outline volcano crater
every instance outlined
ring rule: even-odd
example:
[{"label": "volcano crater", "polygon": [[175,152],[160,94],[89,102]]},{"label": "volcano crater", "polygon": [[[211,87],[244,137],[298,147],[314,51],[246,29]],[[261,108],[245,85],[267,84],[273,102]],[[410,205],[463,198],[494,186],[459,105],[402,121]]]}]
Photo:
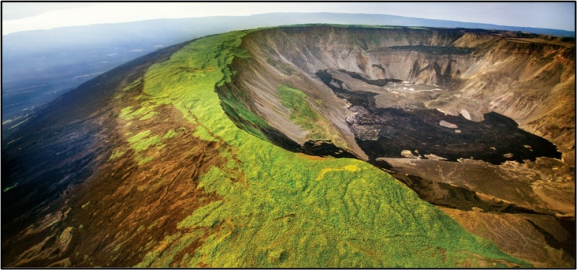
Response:
[{"label": "volcano crater", "polygon": [[[542,203],[553,199],[544,197],[532,186],[543,181],[563,182],[574,168],[574,141],[568,138],[574,135],[574,111],[568,106],[556,106],[568,98],[574,100],[574,65],[564,63],[574,61],[570,52],[575,45],[551,37],[545,42],[541,36],[527,37],[532,42],[519,42],[518,33],[491,31],[470,31],[463,29],[418,29],[403,27],[366,28],[362,27],[298,26],[262,30],[244,36],[242,46],[252,57],[234,60],[230,68],[236,72],[230,83],[224,84],[216,90],[223,100],[234,100],[243,106],[234,108],[227,105],[225,109],[238,126],[248,131],[255,129],[263,130],[269,141],[293,151],[322,156],[348,157],[355,156],[389,172],[416,191],[424,199],[435,204],[462,209],[458,198],[447,204],[447,199],[429,195],[458,196],[463,188],[484,198],[466,204],[469,210],[475,207],[501,212],[522,208],[524,212],[554,214],[572,210],[570,201],[561,205]],[[246,109],[266,121],[266,127],[238,117]],[[299,96],[300,103],[287,101],[286,89],[290,89],[291,97]],[[538,163],[561,164],[555,168],[537,165]],[[414,186],[411,177],[418,177],[422,183]],[[309,146],[323,145],[317,152]],[[492,172],[486,174],[478,173],[481,168]],[[538,63],[528,61],[535,58],[543,59]],[[563,190],[568,199],[572,196],[568,190]],[[551,175],[553,179],[545,180],[542,175]],[[502,193],[503,185],[512,192]],[[561,128],[560,132],[544,132]],[[568,172],[564,177],[558,171]]]}]

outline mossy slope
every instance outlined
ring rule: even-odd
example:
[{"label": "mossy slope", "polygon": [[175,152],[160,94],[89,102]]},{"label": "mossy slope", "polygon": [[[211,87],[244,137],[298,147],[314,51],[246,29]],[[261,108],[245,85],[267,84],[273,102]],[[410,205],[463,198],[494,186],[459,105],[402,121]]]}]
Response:
[{"label": "mossy slope", "polygon": [[329,140],[334,141],[337,146],[344,147],[346,146],[346,142],[342,141],[337,130],[319,113],[312,107],[307,100],[307,95],[298,89],[287,85],[282,85],[277,88],[280,97],[281,103],[290,110],[290,120],[298,125],[305,130],[309,132],[307,138],[313,140]]}]

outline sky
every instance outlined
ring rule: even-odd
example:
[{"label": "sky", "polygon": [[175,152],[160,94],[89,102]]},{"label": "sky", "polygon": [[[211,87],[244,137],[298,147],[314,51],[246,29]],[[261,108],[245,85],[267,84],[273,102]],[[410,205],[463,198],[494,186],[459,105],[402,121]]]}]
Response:
[{"label": "sky", "polygon": [[275,12],[321,12],[383,14],[430,19],[435,19],[494,24],[512,26],[547,28],[575,31],[575,2],[479,2],[475,3],[457,2],[404,2],[382,3],[373,2],[357,3],[350,2],[332,3],[292,3],[288,2],[272,3],[139,3],[25,3],[2,2],[2,35],[23,31],[98,24],[128,22],[167,18],[183,18],[217,16],[243,16]]}]

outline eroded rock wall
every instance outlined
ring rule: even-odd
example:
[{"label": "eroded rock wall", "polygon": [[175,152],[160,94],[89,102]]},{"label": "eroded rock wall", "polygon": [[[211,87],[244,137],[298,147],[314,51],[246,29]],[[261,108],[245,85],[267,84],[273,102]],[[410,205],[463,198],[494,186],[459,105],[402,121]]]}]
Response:
[{"label": "eroded rock wall", "polygon": [[[452,92],[451,99],[425,103],[427,106],[455,116],[460,114],[481,122],[483,114],[493,111],[514,119],[523,129],[551,140],[560,148],[566,158],[574,154],[574,114],[573,105],[575,98],[574,88],[575,60],[574,43],[552,37],[502,32],[455,29],[415,29],[409,28],[375,29],[320,26],[316,27],[293,27],[258,31],[248,35],[243,41],[243,46],[253,57],[249,71],[239,65],[237,70],[242,78],[240,84],[246,84],[249,91],[261,95],[263,90],[270,94],[265,98],[282,112],[284,108],[274,101],[277,86],[284,84],[291,84],[302,89],[311,99],[321,97],[324,104],[312,104],[344,132],[348,134],[346,125],[336,119],[348,114],[340,111],[345,107],[313,74],[320,70],[339,69],[362,74],[368,79],[397,79],[416,84],[435,85]],[[306,131],[302,131],[300,136],[293,131],[299,129],[283,122],[279,127],[297,141],[303,141]],[[272,115],[263,106],[256,109],[261,115]],[[355,148],[354,143],[348,140],[350,149]],[[242,76],[244,72],[252,72],[250,76]]]}]

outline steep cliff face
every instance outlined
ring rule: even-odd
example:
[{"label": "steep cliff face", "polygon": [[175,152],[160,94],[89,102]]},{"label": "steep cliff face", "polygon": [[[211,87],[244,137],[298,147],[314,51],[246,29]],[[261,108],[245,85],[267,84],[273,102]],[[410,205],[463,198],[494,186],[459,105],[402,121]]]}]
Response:
[{"label": "steep cliff face", "polygon": [[481,58],[477,61],[462,75],[463,85],[459,90],[467,97],[487,102],[490,109],[514,119],[525,129],[551,140],[570,156],[574,148],[574,122],[575,112],[571,105],[575,103],[575,48],[573,43],[542,37],[533,38],[504,38],[493,41],[480,48],[477,53]]},{"label": "steep cliff face", "polygon": [[[320,70],[343,70],[359,73],[368,80],[397,79],[410,83],[437,86],[449,93],[424,101],[426,107],[440,110],[451,115],[459,115],[465,110],[464,116],[475,121],[483,121],[483,114],[494,111],[511,118],[518,122],[523,129],[551,140],[570,157],[574,146],[574,112],[570,104],[574,103],[574,44],[557,38],[501,32],[442,29],[416,29],[406,28],[378,29],[327,27],[288,28],[265,30],[248,35],[242,45],[255,57],[242,64],[243,68],[238,68],[240,83],[255,86],[246,88],[257,95],[264,91],[274,95],[278,86],[282,84],[294,84],[313,99],[331,96],[325,86],[320,86],[314,73]],[[297,141],[303,141],[303,132],[294,135],[295,126],[282,123],[279,127]],[[318,108],[320,112],[333,119],[338,110],[329,108]],[[276,114],[262,110],[262,114],[278,120],[283,114]],[[348,139],[348,148],[360,154]],[[243,75],[247,66],[252,72],[250,76]],[[347,133],[346,129],[340,129],[345,138]],[[334,101],[323,101],[331,107]],[[259,99],[259,102],[276,102],[269,100]],[[337,127],[343,127],[342,123],[335,122]],[[283,108],[277,103],[274,107]]]}]

